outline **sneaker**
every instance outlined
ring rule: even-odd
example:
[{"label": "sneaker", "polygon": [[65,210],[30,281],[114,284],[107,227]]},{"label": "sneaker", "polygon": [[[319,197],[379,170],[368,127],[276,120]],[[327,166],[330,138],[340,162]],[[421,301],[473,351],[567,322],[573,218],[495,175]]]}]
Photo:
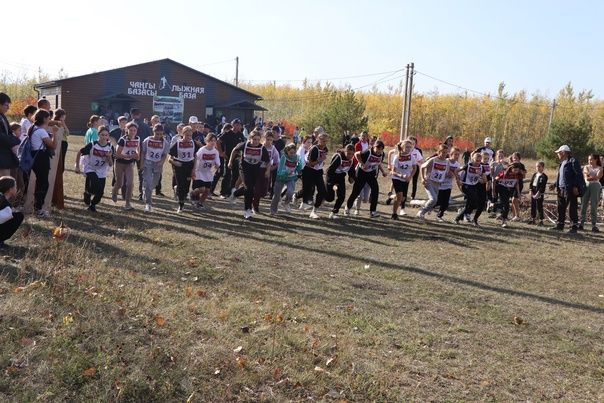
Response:
[{"label": "sneaker", "polygon": [[397,214],[393,213],[391,216],[391,219],[394,220],[399,220],[399,218]]},{"label": "sneaker", "polygon": [[329,214],[329,218],[332,219],[338,219],[339,217],[337,213],[332,212]]},{"label": "sneaker", "polygon": [[152,208],[150,204],[146,204],[144,210],[146,212],[151,212],[152,210]]},{"label": "sneaker", "polygon": [[143,199],[143,195],[141,194],[139,194],[138,199],[140,201],[144,200]]},{"label": "sneaker", "polygon": [[208,200],[213,200],[213,196],[210,194],[208,194],[206,198]]},{"label": "sneaker", "polygon": [[502,228],[507,228],[507,224],[505,220],[504,220],[501,225]]},{"label": "sneaker", "polygon": [[401,216],[406,216],[407,214],[404,209],[400,209],[399,214]]},{"label": "sneaker", "polygon": [[359,215],[359,210],[360,209],[356,208],[353,213],[355,215]]},{"label": "sneaker", "polygon": [[252,213],[250,209],[244,211],[244,219],[250,219],[252,217]]},{"label": "sneaker", "polygon": [[177,186],[173,186],[173,198],[174,200],[178,200]]},{"label": "sneaker", "polygon": [[50,213],[48,211],[44,210],[38,210],[36,213],[37,218],[48,218],[50,217]]},{"label": "sneaker", "polygon": [[444,217],[438,216],[437,216],[437,221],[441,223],[445,222],[446,221],[442,218]]},{"label": "sneaker", "polygon": [[309,216],[309,218],[316,219],[320,218],[319,217],[319,215],[317,214],[315,209],[313,208]]},{"label": "sneaker", "polygon": [[578,230],[584,231],[582,230],[584,230],[584,226],[585,225],[581,224],[578,226]]},{"label": "sneaker", "polygon": [[287,213],[291,213],[292,208],[291,207],[291,203],[287,203],[285,206],[285,210]]},{"label": "sneaker", "polygon": [[467,213],[464,217],[464,218],[466,222],[470,222],[472,221],[470,215],[468,214]]},{"label": "sneaker", "polygon": [[230,196],[228,198],[229,203],[234,204],[235,204],[236,200],[234,193],[236,192],[232,191]]},{"label": "sneaker", "polygon": [[135,209],[129,204],[127,204],[122,207],[122,209],[125,211],[130,211]]},{"label": "sneaker", "polygon": [[178,214],[182,213],[184,209],[183,208],[182,206],[179,206],[176,211]]},{"label": "sneaker", "polygon": [[593,226],[592,228],[592,232],[596,233],[600,232],[599,228],[597,226]]},{"label": "sneaker", "polygon": [[229,197],[221,194],[219,197],[221,198],[219,199],[226,199]]},{"label": "sneaker", "polygon": [[260,214],[260,213],[259,209],[253,208],[252,213],[255,215]]},{"label": "sneaker", "polygon": [[421,220],[425,219],[425,215],[421,210],[416,214],[416,218],[423,219]]},{"label": "sneaker", "polygon": [[314,207],[310,204],[303,202],[301,202],[300,208],[301,210],[305,210],[305,211],[313,208]]},{"label": "sneaker", "polygon": [[457,225],[461,224],[460,223],[460,220],[456,218],[453,222]]},{"label": "sneaker", "polygon": [[111,198],[114,203],[117,203],[118,200],[117,193],[113,192],[111,194]]},{"label": "sneaker", "polygon": [[351,215],[350,214],[350,209],[347,207],[345,207],[344,211],[344,215],[347,216]]},{"label": "sneaker", "polygon": [[165,193],[164,195],[161,191],[156,191],[156,196],[163,197],[165,197]]},{"label": "sneaker", "polygon": [[482,228],[482,226],[476,221],[472,221],[473,226],[477,228]]},{"label": "sneaker", "polygon": [[376,218],[380,217],[380,215],[377,211],[373,211],[371,212],[370,213],[370,218]]},{"label": "sneaker", "polygon": [[509,221],[516,222],[521,221],[520,217],[516,216],[515,216]]},{"label": "sneaker", "polygon": [[573,225],[569,231],[567,232],[570,234],[576,234],[577,232],[577,226]]},{"label": "sneaker", "polygon": [[95,209],[95,205],[91,204],[88,208],[88,211],[93,212],[97,212],[96,207]]},{"label": "sneaker", "polygon": [[196,208],[201,210],[202,209],[206,208],[205,207],[202,202],[197,202],[196,204]]}]

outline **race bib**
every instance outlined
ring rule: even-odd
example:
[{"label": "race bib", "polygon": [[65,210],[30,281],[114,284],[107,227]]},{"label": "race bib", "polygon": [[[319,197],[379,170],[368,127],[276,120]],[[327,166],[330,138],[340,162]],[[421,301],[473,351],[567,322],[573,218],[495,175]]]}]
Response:
[{"label": "race bib", "polygon": [[157,141],[159,140],[149,140],[147,146],[146,159],[153,162],[159,162],[162,158],[163,150],[164,148],[164,144],[163,140]]}]

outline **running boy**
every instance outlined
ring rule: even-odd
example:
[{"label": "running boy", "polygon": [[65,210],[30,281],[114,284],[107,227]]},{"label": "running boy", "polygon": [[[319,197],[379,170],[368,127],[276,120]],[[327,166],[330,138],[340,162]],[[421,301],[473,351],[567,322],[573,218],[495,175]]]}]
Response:
[{"label": "running boy", "polygon": [[536,171],[533,175],[529,186],[531,198],[531,217],[528,222],[530,224],[534,224],[538,213],[539,217],[538,226],[543,226],[544,212],[543,208],[544,196],[546,189],[548,178],[544,171],[544,161],[540,161],[536,163]]},{"label": "running boy", "polygon": [[209,195],[211,191],[214,174],[213,170],[219,169],[221,164],[219,152],[216,147],[217,141],[217,136],[213,133],[209,133],[205,138],[205,146],[201,147],[196,153],[193,171],[193,190],[190,196],[192,203],[198,208],[204,208],[203,204]]},{"label": "running boy", "polygon": [[460,165],[458,161],[460,156],[460,149],[454,147],[449,150],[448,167],[448,171],[440,185],[438,196],[437,204],[439,207],[439,211],[437,215],[437,220],[440,222],[444,222],[443,217],[449,206],[450,198],[453,185],[453,180],[455,180],[460,191],[462,188],[461,182],[459,178],[459,173]]},{"label": "running boy", "polygon": [[163,137],[164,131],[163,127],[159,122],[153,126],[153,135],[145,139],[142,144],[142,156],[140,166],[140,170],[142,174],[143,182],[143,198],[145,202],[145,212],[152,212],[152,194],[159,182],[163,167],[169,151],[170,146],[168,141]]},{"label": "running boy", "polygon": [[404,208],[407,198],[409,183],[412,179],[417,169],[417,161],[415,157],[412,153],[413,149],[413,145],[412,141],[407,139],[397,144],[395,153],[390,154],[389,166],[392,180],[392,184],[395,194],[395,201],[393,205],[393,210],[391,218],[394,220],[399,220],[399,208],[400,210],[400,215],[406,215]]},{"label": "running boy", "polygon": [[100,202],[104,192],[106,177],[109,169],[113,164],[113,148],[110,142],[109,129],[105,126],[98,127],[98,139],[89,143],[77,152],[75,172],[80,174],[80,158],[82,155],[89,156],[85,160],[84,172],[86,177],[84,196],[84,203],[88,206],[88,210],[92,212],[96,212],[96,205]]}]

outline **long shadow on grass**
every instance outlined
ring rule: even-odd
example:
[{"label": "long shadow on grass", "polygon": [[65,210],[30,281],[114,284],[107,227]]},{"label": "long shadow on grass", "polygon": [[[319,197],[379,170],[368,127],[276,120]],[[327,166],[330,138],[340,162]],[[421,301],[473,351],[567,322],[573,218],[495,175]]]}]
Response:
[{"label": "long shadow on grass", "polygon": [[[315,248],[302,244],[294,244],[278,239],[267,240],[251,234],[247,234],[247,238],[260,242],[269,242],[273,246],[288,248],[293,248],[313,253],[323,254],[332,257],[338,257],[343,259],[356,260],[360,263],[365,264],[369,263],[379,267],[383,267],[394,270],[399,270],[430,277],[466,286],[488,291],[519,297],[526,298],[555,305],[597,313],[604,313],[604,308],[597,307],[585,304],[572,302],[528,292],[524,291],[494,286],[484,283],[447,274],[414,267],[394,264],[367,257],[355,258],[355,256],[332,250]],[[227,230],[222,231],[227,233],[232,231]],[[232,232],[231,235],[239,235],[236,233]]]}]

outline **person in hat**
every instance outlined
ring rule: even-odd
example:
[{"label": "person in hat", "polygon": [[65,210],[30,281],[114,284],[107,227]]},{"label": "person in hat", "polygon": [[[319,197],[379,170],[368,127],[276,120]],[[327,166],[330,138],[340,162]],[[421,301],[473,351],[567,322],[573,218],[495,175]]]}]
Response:
[{"label": "person in hat", "polygon": [[558,214],[557,225],[550,229],[560,231],[564,229],[567,208],[569,211],[572,226],[569,233],[576,233],[578,228],[578,197],[581,196],[585,188],[585,183],[579,161],[571,155],[571,148],[567,145],[563,145],[555,151],[560,162],[558,173],[555,183],[550,186],[550,190],[557,189],[557,200]]},{"label": "person in hat", "polygon": [[490,156],[487,162],[490,163],[492,160],[494,155],[494,151],[491,147],[492,141],[491,137],[486,137],[484,140],[484,144],[483,146],[476,149],[475,152],[477,152],[481,154],[486,153]]}]

